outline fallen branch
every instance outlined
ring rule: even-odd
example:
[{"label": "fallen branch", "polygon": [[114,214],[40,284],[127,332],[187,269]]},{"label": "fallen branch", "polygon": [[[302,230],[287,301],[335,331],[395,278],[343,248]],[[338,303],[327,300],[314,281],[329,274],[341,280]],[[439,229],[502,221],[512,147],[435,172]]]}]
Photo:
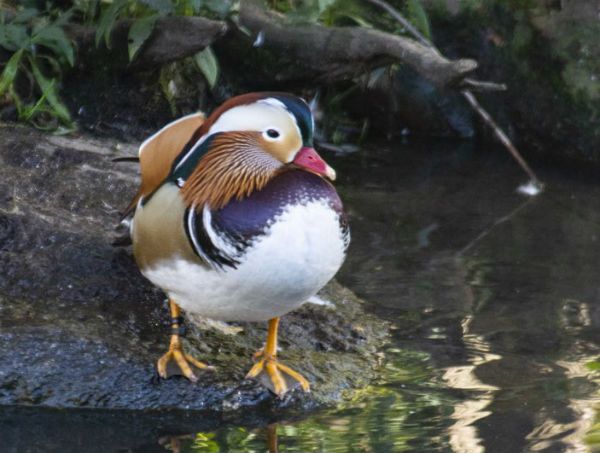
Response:
[{"label": "fallen branch", "polygon": [[257,45],[283,58],[300,63],[304,70],[310,70],[319,81],[328,82],[335,80],[352,78],[374,67],[396,62],[406,63],[437,86],[458,85],[471,72],[477,67],[477,63],[470,59],[449,60],[441,55],[435,50],[411,39],[376,30],[359,27],[327,27],[319,25],[293,26],[284,23],[280,15],[267,11],[260,0],[243,0],[240,5],[239,25],[250,32]]},{"label": "fallen branch", "polygon": [[[534,185],[540,190],[543,188],[543,184],[529,166],[507,135],[493,119],[489,113],[482,107],[473,93],[468,89],[463,89],[461,92],[471,107],[492,130],[497,139],[501,142],[529,177]],[[406,20],[402,14],[386,2],[382,0],[366,0],[369,2],[385,10],[393,17],[401,23],[403,27],[419,41],[422,45],[427,46],[433,52],[440,56],[442,55],[437,48],[414,27]],[[492,84],[489,82],[482,82],[466,78],[462,81],[462,86],[470,86],[474,88],[484,88],[487,92],[494,88],[506,89],[504,85]]]},{"label": "fallen branch", "polygon": [[[129,19],[119,21],[114,27],[111,33],[111,57],[116,59],[118,65],[136,69],[155,67],[193,55],[202,50],[225,34],[227,26],[224,22],[211,20],[200,17],[187,17],[175,16],[158,19],[151,34],[131,63],[128,58],[128,33],[133,21]],[[96,28],[72,24],[67,27],[68,34],[77,44],[80,49],[86,50],[95,49],[95,40]]]}]

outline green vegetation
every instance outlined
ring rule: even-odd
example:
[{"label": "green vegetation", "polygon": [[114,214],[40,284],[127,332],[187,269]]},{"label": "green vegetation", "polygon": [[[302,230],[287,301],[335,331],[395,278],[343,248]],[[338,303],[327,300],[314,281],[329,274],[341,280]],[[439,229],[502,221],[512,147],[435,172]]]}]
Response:
[{"label": "green vegetation", "polygon": [[[135,20],[129,30],[129,57],[132,61],[150,35],[158,19],[170,15],[200,15],[210,17],[225,17],[231,10],[233,2],[216,0],[111,0],[107,1],[93,0],[74,0],[68,9],[60,8],[66,2],[46,2],[47,8],[42,10],[36,8],[39,2],[31,1],[21,2],[17,7],[0,9],[0,107],[10,105],[15,106],[19,121],[29,122],[39,128],[66,131],[74,130],[75,126],[68,109],[61,99],[59,93],[65,72],[75,67],[76,54],[74,45],[67,32],[69,24],[76,23],[95,27],[95,45],[111,48],[111,32],[118,20],[128,18]],[[195,56],[193,60],[212,88],[215,84],[218,76],[218,64],[213,52],[208,48]]]},{"label": "green vegetation", "polygon": [[71,12],[56,14],[48,12],[42,13],[32,8],[23,8],[9,18],[4,11],[0,12],[0,46],[11,54],[3,66],[0,78],[0,105],[9,102],[15,106],[20,120],[30,122],[41,128],[73,128],[73,123],[68,110],[59,98],[59,85],[65,69],[74,65],[74,47],[62,28],[70,20]]},{"label": "green vegetation", "polygon": [[[103,7],[94,6],[91,11],[94,12],[100,10],[96,31],[96,43],[97,47],[103,40],[107,48],[111,47],[110,35],[115,24],[119,19],[134,18],[135,20],[129,30],[129,56],[132,61],[138,51],[151,34],[158,18],[176,15],[181,16],[192,16],[196,15],[208,17],[225,18],[231,11],[233,2],[229,0],[220,1],[216,0],[205,1],[196,0],[113,0],[105,3]],[[97,5],[101,2],[97,0],[84,2],[89,12],[90,4]]]},{"label": "green vegetation", "polygon": [[[306,0],[298,2],[280,1],[273,2],[273,9],[285,14],[288,22],[298,24],[313,24],[317,23],[327,26],[345,26],[350,25],[381,29],[399,34],[405,34],[405,30],[392,18],[384,14],[364,0]],[[403,2],[395,1],[388,2],[398,8],[412,24],[416,26],[426,37],[431,38],[431,30],[428,15],[420,0],[407,0]]]},{"label": "green vegetation", "polygon": [[[73,25],[89,27],[94,30],[94,46],[111,50],[113,43],[110,35],[120,20],[132,20],[128,33],[128,58],[133,62],[161,18],[176,16],[201,16],[213,19],[235,18],[239,3],[232,0],[105,0],[39,1],[27,0],[0,6],[0,109],[12,105],[16,110],[18,119],[44,129],[67,131],[75,128],[74,122],[60,95],[65,74],[76,67],[77,53],[70,29]],[[326,26],[343,26],[348,25],[382,29],[397,33],[405,32],[395,21],[367,3],[359,0],[307,0],[295,2],[278,0],[268,2],[271,8],[284,14],[291,23],[319,23]],[[191,66],[206,79],[209,90],[218,85],[220,70],[217,54],[208,47],[192,57],[160,68],[159,82],[164,95],[171,105],[172,115],[178,115],[171,86],[178,72],[187,73]],[[431,32],[428,17],[419,0],[409,0],[400,4],[408,18],[428,37]],[[332,94],[334,98],[345,97],[346,87]],[[388,73],[379,71],[375,76]],[[353,86],[358,86],[361,82],[357,80]]]}]

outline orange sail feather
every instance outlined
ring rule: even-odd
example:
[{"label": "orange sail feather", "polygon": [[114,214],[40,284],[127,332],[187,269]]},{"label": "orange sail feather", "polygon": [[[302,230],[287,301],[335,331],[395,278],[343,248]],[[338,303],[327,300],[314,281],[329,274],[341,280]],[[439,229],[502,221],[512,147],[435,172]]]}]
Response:
[{"label": "orange sail feather", "polygon": [[140,198],[147,196],[157,189],[167,177],[171,169],[173,162],[198,129],[202,126],[206,118],[203,113],[195,113],[179,119],[167,125],[148,139],[140,146],[139,155],[141,178],[141,184],[137,193],[125,211],[124,216],[126,216],[134,210]]}]

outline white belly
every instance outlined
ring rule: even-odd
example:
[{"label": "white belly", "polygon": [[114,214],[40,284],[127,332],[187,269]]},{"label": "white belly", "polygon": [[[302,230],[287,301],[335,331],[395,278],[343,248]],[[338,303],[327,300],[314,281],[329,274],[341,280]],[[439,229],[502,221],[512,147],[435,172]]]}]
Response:
[{"label": "white belly", "polygon": [[185,310],[210,318],[227,321],[261,321],[280,316],[296,308],[318,292],[335,274],[341,266],[345,257],[345,247],[340,226],[338,214],[323,202],[315,201],[302,205],[292,206],[276,219],[266,235],[262,236],[247,249],[239,265],[235,269],[215,270],[180,259],[164,261],[153,267],[144,271],[144,275],[155,284],[165,290],[169,296]]}]

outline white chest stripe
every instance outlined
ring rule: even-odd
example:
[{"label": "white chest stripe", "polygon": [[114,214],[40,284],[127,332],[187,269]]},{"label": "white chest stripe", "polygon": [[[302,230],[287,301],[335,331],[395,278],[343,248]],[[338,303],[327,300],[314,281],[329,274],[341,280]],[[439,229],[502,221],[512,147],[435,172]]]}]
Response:
[{"label": "white chest stripe", "polygon": [[187,213],[186,224],[186,228],[188,235],[191,240],[194,249],[199,256],[207,263],[211,263],[211,260],[206,255],[203,250],[198,240],[197,235],[195,228],[196,212],[195,205],[190,207]]},{"label": "white chest stripe", "polygon": [[236,248],[232,244],[217,233],[214,229],[212,225],[212,215],[209,207],[207,203],[203,209],[203,218],[202,218],[204,229],[213,245],[220,250],[225,254],[231,257],[235,257],[237,252]]}]

